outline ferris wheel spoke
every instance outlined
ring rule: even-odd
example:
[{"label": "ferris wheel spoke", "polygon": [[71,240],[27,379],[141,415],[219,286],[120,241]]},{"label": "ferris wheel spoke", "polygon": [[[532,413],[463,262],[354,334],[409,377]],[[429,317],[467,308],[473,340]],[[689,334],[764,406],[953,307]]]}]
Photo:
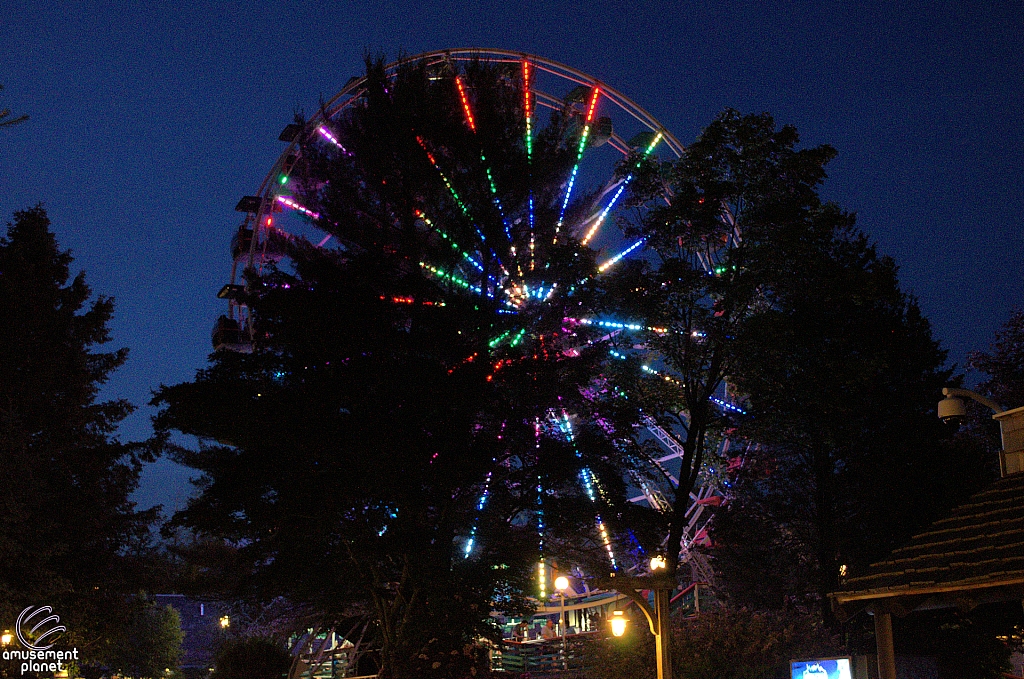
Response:
[{"label": "ferris wheel spoke", "polygon": [[603,273],[614,266],[626,256],[640,248],[645,244],[647,237],[643,237],[616,255],[602,263],[598,268],[598,273]]},{"label": "ferris wheel spoke", "polygon": [[[416,140],[423,149],[431,163],[442,180],[459,209],[470,223],[481,242],[481,255],[489,251],[508,277],[508,270],[501,258],[487,243],[486,237],[473,217],[468,207],[463,201],[447,176],[440,167],[435,157],[421,136],[417,136]],[[487,287],[488,280],[483,287]]]},{"label": "ferris wheel spoke", "polygon": [[571,196],[593,122],[600,93],[600,88],[595,84],[592,89],[589,105],[585,119],[584,128],[578,144],[576,161],[571,172],[555,230],[554,242],[557,243],[559,232],[564,222],[564,218]]},{"label": "ferris wheel spoke", "polygon": [[344,147],[338,140],[326,127],[326,125],[321,125],[317,127],[317,132],[325,139],[343,152],[345,155],[352,156],[353,154]]},{"label": "ferris wheel spoke", "polygon": [[[584,246],[589,243],[600,228],[609,214],[615,206],[630,183],[635,175],[631,172],[622,182],[613,196],[597,219],[587,232],[581,242]],[[637,169],[644,158],[648,158],[663,137],[662,133],[658,132],[644,151],[642,159],[636,164]]]},{"label": "ferris wheel spoke", "polygon": [[[561,411],[561,417],[552,409],[548,411],[549,420],[553,426],[559,430],[571,445],[577,458],[582,457],[577,445],[570,418],[564,407]],[[604,496],[604,492],[601,488],[597,478],[588,467],[583,467],[580,472],[580,477],[583,488],[592,504],[597,505],[597,494]],[[606,526],[599,513],[595,517],[595,522],[602,546],[606,550],[612,569],[617,569],[616,559],[610,536]]]},{"label": "ferris wheel spoke", "polygon": [[533,177],[532,173],[533,129],[532,84],[530,62],[527,58],[522,60],[522,71],[524,102],[525,132],[525,144],[529,174],[528,218],[530,271],[535,270],[535,252],[536,246],[534,212]]},{"label": "ferris wheel spoke", "polygon": [[[493,173],[486,158],[485,153],[481,144],[480,159],[487,178],[492,200],[500,216],[505,233],[511,245],[513,241],[510,226],[506,218],[493,177]],[[456,75],[454,79],[457,87],[457,92],[463,109],[466,122],[473,134],[477,136],[477,129],[472,109],[461,75]]]},{"label": "ferris wheel spoke", "polygon": [[468,559],[473,549],[480,520],[480,515],[484,509],[489,496],[490,484],[493,472],[487,472],[484,482],[483,491],[476,504],[476,515],[468,538],[464,547],[464,558]]},{"label": "ferris wheel spoke", "polygon": [[314,220],[319,219],[320,214],[298,203],[288,196],[278,195],[275,201],[281,204],[307,216]]},{"label": "ferris wheel spoke", "polygon": [[442,229],[437,226],[420,210],[416,210],[414,214],[428,226],[433,229],[446,241],[451,245],[452,249],[459,253],[465,261],[469,262],[472,266],[480,272],[483,272],[484,268],[482,264],[474,258],[465,250],[447,233]]}]

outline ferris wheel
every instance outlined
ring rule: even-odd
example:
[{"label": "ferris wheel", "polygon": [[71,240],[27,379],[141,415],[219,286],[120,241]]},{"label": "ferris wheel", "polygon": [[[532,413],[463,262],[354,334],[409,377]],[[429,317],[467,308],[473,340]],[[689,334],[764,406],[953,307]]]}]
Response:
[{"label": "ferris wheel", "polygon": [[[528,308],[540,308],[566,290],[544,276],[549,261],[568,240],[595,253],[595,279],[627,258],[643,256],[644,238],[628,240],[616,224],[616,213],[625,203],[634,176],[628,163],[679,158],[684,146],[648,112],[614,88],[576,69],[536,55],[496,49],[451,49],[422,53],[383,66],[387,78],[396,79],[402,68],[415,63],[449,88],[452,101],[462,109],[464,125],[481,140],[478,164],[468,171],[485,178],[490,191],[489,222],[478,217],[458,180],[467,168],[455,168],[433,138],[416,136],[424,155],[447,190],[448,207],[473,228],[460,234],[448,229],[439,215],[416,209],[417,222],[452,249],[445,263],[420,261],[423,273],[445,283],[452,293],[496,299],[496,313],[525,315]],[[254,194],[241,199],[235,209],[245,216],[232,241],[231,281],[218,294],[227,301],[227,313],[219,319],[212,335],[215,348],[250,352],[257,328],[247,306],[243,270],[258,272],[285,257],[287,241],[299,235],[322,248],[345,247],[318,227],[319,211],[304,203],[298,177],[306,149],[314,147],[332,155],[353,155],[338,124],[367,97],[367,77],[354,77],[309,120],[287,125],[279,137],[287,145]],[[524,134],[512,143],[533,165],[542,163],[544,116],[556,116],[568,132],[571,170],[554,195],[533,194],[507,199],[488,158],[502,152],[488,137],[467,68],[480,63],[489,65],[517,96]],[[709,582],[714,575],[695,547],[708,544],[709,508],[721,503],[720,472],[709,465],[703,485],[692,493],[686,533],[679,547],[683,562],[691,565],[694,581]],[[682,455],[679,432],[668,431],[649,418],[638,425],[662,450],[652,461],[664,472],[666,481],[678,484],[678,465]],[[643,343],[645,333],[658,332],[625,318],[559,318],[566,328],[600,329],[606,337],[631,335],[630,343]],[[574,441],[572,414],[552,408],[536,422],[537,432]],[[637,476],[631,501],[666,511],[664,488]],[[490,344],[493,351],[516,346],[531,330],[526,326],[495,337]],[[613,567],[623,564],[599,516],[595,529]],[[538,573],[540,600],[549,595],[543,553]],[[599,480],[584,471],[581,480],[591,498]],[[464,553],[467,557],[474,549],[475,534],[465,536]],[[719,457],[733,456],[728,439],[719,445]],[[482,512],[489,490],[484,481],[479,505]],[[538,532],[543,533],[543,518],[537,518]],[[396,296],[395,303],[414,303]]]}]

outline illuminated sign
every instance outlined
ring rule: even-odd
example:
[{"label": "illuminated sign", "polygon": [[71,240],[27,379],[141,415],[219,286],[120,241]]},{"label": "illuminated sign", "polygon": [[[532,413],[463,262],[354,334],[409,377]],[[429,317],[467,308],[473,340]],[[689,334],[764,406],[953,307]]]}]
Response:
[{"label": "illuminated sign", "polygon": [[851,658],[846,657],[831,658],[795,661],[791,661],[791,679],[853,679],[852,665]]}]

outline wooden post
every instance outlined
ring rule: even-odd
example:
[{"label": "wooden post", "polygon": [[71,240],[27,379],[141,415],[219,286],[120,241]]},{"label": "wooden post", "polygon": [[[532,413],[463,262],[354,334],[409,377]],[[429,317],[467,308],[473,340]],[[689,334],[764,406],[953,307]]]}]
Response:
[{"label": "wooden post", "polygon": [[874,617],[877,658],[879,679],[896,679],[894,646],[893,641],[891,612],[875,609]]}]

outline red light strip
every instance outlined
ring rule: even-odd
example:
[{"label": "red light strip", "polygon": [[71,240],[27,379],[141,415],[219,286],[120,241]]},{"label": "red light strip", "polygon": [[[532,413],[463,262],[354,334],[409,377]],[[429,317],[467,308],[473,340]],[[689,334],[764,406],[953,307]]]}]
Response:
[{"label": "red light strip", "polygon": [[476,133],[475,123],[467,96],[460,76],[456,76],[455,80],[468,125],[473,132]]}]

